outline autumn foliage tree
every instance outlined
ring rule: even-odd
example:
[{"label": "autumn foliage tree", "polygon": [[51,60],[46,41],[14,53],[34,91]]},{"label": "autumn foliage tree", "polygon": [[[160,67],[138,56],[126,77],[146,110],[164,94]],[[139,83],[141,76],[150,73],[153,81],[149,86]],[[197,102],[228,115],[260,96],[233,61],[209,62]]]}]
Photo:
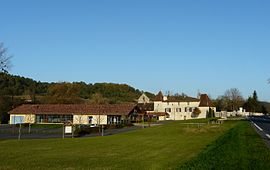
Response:
[{"label": "autumn foliage tree", "polygon": [[197,107],[195,107],[193,111],[194,112],[192,112],[195,117],[198,117],[201,112],[201,110]]},{"label": "autumn foliage tree", "polygon": [[46,95],[44,103],[48,103],[52,104],[56,103],[67,104],[72,104],[81,103],[83,102],[81,98],[79,96],[79,89],[76,84],[69,83],[63,82],[64,83],[59,83],[49,86],[47,95]]}]

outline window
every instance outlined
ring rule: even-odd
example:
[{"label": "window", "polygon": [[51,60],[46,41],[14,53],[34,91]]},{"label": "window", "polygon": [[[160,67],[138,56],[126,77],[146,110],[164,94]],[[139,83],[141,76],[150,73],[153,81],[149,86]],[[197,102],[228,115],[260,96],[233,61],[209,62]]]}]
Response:
[{"label": "window", "polygon": [[188,110],[187,106],[186,108],[185,106],[185,112],[189,111]]},{"label": "window", "polygon": [[36,123],[58,123],[69,122],[73,122],[73,115],[45,115],[41,114],[43,115],[36,115]]},{"label": "window", "polygon": [[110,124],[120,124],[121,122],[121,116],[107,116],[107,123]]},{"label": "window", "polygon": [[189,112],[192,112],[193,110],[194,109],[190,107],[189,110]]},{"label": "window", "polygon": [[165,108],[165,112],[171,112],[171,108]]},{"label": "window", "polygon": [[176,108],[176,112],[181,112],[181,108]]},{"label": "window", "polygon": [[24,123],[24,116],[12,116],[11,120],[11,124],[19,124]]},{"label": "window", "polygon": [[93,116],[89,116],[88,119],[88,124],[94,124],[92,123],[93,121]]}]

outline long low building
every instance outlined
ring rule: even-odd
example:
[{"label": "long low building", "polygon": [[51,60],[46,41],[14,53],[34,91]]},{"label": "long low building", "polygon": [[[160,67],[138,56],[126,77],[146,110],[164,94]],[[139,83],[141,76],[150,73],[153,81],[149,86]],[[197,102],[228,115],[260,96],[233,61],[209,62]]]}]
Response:
[{"label": "long low building", "polygon": [[104,105],[66,104],[25,104],[15,108],[9,112],[10,116],[10,124],[27,123],[65,123],[69,122],[75,124],[101,125],[110,124],[119,124],[128,121],[129,114],[134,110],[135,104],[126,104]]}]

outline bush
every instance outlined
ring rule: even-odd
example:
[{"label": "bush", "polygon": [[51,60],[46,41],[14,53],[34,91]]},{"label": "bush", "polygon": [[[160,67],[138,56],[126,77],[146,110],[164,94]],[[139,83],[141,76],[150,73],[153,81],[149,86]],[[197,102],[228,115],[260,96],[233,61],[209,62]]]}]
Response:
[{"label": "bush", "polygon": [[132,123],[128,122],[129,123],[115,124],[110,124],[105,126],[105,129],[117,129],[121,128],[134,126]]},{"label": "bush", "polygon": [[[21,123],[21,127],[29,127],[29,123]],[[20,124],[16,124],[16,127],[20,127]]]},{"label": "bush", "polygon": [[95,127],[85,126],[79,126],[81,127],[76,127],[74,133],[76,135],[84,135],[94,133],[98,133],[99,131],[99,127]]}]

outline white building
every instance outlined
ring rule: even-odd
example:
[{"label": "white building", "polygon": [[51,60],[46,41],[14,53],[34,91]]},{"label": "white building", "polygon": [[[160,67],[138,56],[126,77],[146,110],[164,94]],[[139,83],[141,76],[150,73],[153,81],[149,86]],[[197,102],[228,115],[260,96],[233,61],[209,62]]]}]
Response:
[{"label": "white building", "polygon": [[[212,103],[207,94],[200,94],[199,99],[186,96],[178,96],[176,97],[164,96],[161,91],[156,95],[156,97],[153,101],[149,101],[149,103],[153,103],[153,110],[147,110],[147,113],[158,113],[162,112],[169,113],[165,120],[182,120],[191,119],[206,118],[208,113],[212,113],[216,111],[216,108],[212,106]],[[142,97],[146,98],[146,96],[144,93]],[[143,102],[148,101],[148,100],[143,100],[145,101]]]},{"label": "white building", "polygon": [[64,123],[69,122],[75,124],[95,125],[118,124],[128,121],[129,115],[133,110],[135,106],[134,104],[97,105],[75,104],[25,104],[15,108],[9,112],[10,116],[10,124],[29,123],[45,124]]}]

